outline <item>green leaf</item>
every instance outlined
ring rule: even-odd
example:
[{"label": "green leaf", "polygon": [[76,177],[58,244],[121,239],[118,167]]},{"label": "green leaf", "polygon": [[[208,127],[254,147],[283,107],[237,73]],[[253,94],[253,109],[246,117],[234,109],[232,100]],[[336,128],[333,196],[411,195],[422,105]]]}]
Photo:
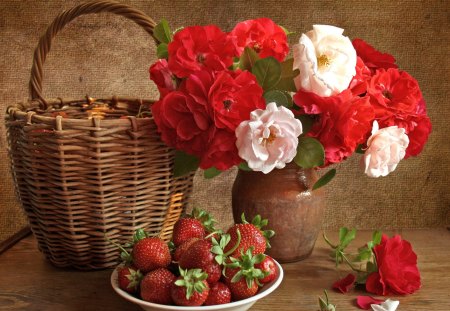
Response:
[{"label": "green leaf", "polygon": [[341,241],[341,245],[342,249],[346,248],[350,243],[350,242],[354,240],[356,236],[356,229],[352,229],[352,230],[347,232],[344,237]]},{"label": "green leaf", "polygon": [[166,43],[162,43],[157,46],[157,57],[160,59],[167,59],[168,57],[168,45]]},{"label": "green leaf", "polygon": [[325,174],[313,185],[312,190],[314,190],[318,189],[323,186],[324,186],[328,183],[335,177],[336,173],[336,169],[332,169]]},{"label": "green leaf", "polygon": [[382,237],[382,232],[380,231],[374,231],[373,236],[372,235],[373,246],[379,245],[381,243]]},{"label": "green leaf", "polygon": [[239,169],[245,171],[253,171],[251,170],[253,169],[249,168],[248,163],[244,161],[245,162],[241,162],[238,166]]},{"label": "green leaf", "polygon": [[273,57],[268,57],[263,59],[256,61],[252,69],[252,73],[256,76],[258,83],[264,90],[268,90],[275,86],[279,81],[281,77],[281,64]]},{"label": "green leaf", "polygon": [[258,55],[254,49],[247,47],[246,46],[239,60],[239,68],[243,70],[253,71],[252,70],[252,69],[255,63],[260,59]]},{"label": "green leaf", "polygon": [[293,69],[293,58],[290,58],[281,63],[281,74],[280,79],[277,84],[276,83],[275,89],[282,90],[290,92],[296,92],[296,86],[295,88],[294,78],[300,73],[298,69],[294,70]]},{"label": "green leaf", "polygon": [[189,172],[197,170],[197,169],[199,165],[199,159],[196,157],[185,153],[181,151],[176,151],[175,154],[174,165],[173,174],[174,172],[174,177],[179,177],[188,174]]},{"label": "green leaf", "polygon": [[153,31],[154,36],[159,42],[168,44],[172,39],[172,37],[169,25],[167,21],[168,20],[162,19],[155,27]]},{"label": "green leaf", "polygon": [[204,171],[204,176],[206,179],[210,179],[215,177],[221,174],[223,172],[213,167],[212,167],[205,170]]},{"label": "green leaf", "polygon": [[302,128],[303,132],[302,135],[304,135],[308,133],[311,129],[313,125],[315,120],[313,116],[309,115],[299,115],[295,117],[300,120],[302,124]]},{"label": "green leaf", "polygon": [[298,142],[297,153],[294,159],[295,163],[299,166],[303,168],[311,168],[323,165],[324,163],[325,154],[324,149],[321,143],[317,139],[310,137],[300,137]]},{"label": "green leaf", "polygon": [[292,98],[290,94],[286,92],[278,90],[271,90],[264,93],[264,97],[267,105],[268,103],[274,102],[279,106],[283,106],[287,108],[291,108],[293,105]]},{"label": "green leaf", "polygon": [[341,245],[342,243],[342,242],[347,234],[348,232],[348,228],[344,227],[341,227],[339,230],[339,240]]}]

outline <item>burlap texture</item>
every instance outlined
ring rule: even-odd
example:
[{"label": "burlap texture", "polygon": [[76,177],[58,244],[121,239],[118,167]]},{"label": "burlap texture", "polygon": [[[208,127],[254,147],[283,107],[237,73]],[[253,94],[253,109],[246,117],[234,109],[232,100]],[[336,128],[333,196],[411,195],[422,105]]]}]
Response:
[{"label": "burlap texture", "polygon": [[[342,27],[350,38],[361,37],[379,49],[395,55],[399,66],[415,77],[420,83],[433,125],[433,132],[425,149],[419,157],[402,162],[394,173],[385,178],[369,179],[358,168],[359,157],[355,156],[338,167],[338,176],[328,187],[328,206],[324,222],[324,228],[336,228],[343,225],[368,228],[415,228],[443,226],[450,223],[449,162],[450,149],[448,139],[450,112],[449,89],[449,7],[447,1],[316,1],[233,1],[157,1],[136,0],[124,2],[142,10],[156,20],[166,18],[174,29],[185,25],[214,23],[229,31],[238,21],[260,17],[270,17],[290,30],[297,32],[290,40],[295,43],[301,33],[310,29],[314,23],[332,24]],[[82,97],[86,94],[97,97],[115,94],[156,98],[155,88],[148,80],[148,67],[155,60],[153,42],[144,31],[129,20],[109,15],[82,17],[70,25],[57,37],[45,65],[44,90],[46,97]],[[0,4],[0,49],[1,53],[0,92],[0,111],[2,120],[7,105],[23,100],[28,96],[27,87],[33,52],[40,36],[58,13],[83,1],[65,1],[3,0]],[[231,186],[236,173],[232,170],[213,180],[204,180],[200,173],[196,176],[193,203],[212,211],[225,227],[231,223],[230,198]],[[15,196],[8,166],[4,129],[3,125],[0,143],[0,171],[2,175],[0,191],[0,241],[9,236],[26,223]]]}]

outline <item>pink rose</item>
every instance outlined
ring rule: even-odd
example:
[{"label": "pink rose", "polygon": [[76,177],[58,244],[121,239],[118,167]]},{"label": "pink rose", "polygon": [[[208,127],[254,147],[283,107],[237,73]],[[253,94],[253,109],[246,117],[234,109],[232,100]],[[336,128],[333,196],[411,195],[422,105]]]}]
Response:
[{"label": "pink rose", "polygon": [[298,136],[302,134],[302,124],[294,115],[290,110],[284,107],[277,107],[275,103],[268,103],[266,110],[258,109],[252,112],[249,120],[241,123],[236,130],[236,134],[237,140],[236,144],[241,158],[247,161],[249,167],[255,171],[261,171],[266,174],[276,168],[284,168],[285,164],[291,162],[296,154],[298,143]]}]

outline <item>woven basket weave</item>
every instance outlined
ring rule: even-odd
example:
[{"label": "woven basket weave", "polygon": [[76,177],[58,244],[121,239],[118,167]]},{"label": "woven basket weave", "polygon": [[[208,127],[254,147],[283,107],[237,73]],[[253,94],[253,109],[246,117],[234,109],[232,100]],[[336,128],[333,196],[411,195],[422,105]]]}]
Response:
[{"label": "woven basket weave", "polygon": [[170,239],[173,225],[183,211],[192,189],[193,174],[182,178],[173,178],[174,151],[161,142],[150,110],[151,100],[114,97],[106,99],[95,99],[88,97],[78,100],[47,100],[42,95],[43,64],[54,37],[68,23],[80,15],[105,12],[114,13],[131,19],[153,36],[154,21],[141,12],[126,5],[108,1],[95,1],[80,5],[59,15],[49,27],[35,51],[30,83],[31,100],[8,107],[6,118],[9,148],[13,173],[19,198],[28,217],[31,228],[38,241],[39,248],[54,265],[61,267],[71,266],[80,269],[96,269],[114,266],[118,260],[118,249],[105,239],[105,234],[110,240],[120,243],[129,241],[136,229],[143,228],[151,234],[159,235],[166,240]]}]

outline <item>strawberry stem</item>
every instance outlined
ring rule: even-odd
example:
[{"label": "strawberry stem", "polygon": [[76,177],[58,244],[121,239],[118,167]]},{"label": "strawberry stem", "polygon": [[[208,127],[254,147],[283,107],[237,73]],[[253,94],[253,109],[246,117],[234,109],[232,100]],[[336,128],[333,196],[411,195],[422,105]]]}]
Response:
[{"label": "strawberry stem", "polygon": [[226,257],[230,256],[239,246],[241,241],[241,234],[239,229],[236,230],[237,236],[237,241],[233,247],[227,252],[223,255]]}]

